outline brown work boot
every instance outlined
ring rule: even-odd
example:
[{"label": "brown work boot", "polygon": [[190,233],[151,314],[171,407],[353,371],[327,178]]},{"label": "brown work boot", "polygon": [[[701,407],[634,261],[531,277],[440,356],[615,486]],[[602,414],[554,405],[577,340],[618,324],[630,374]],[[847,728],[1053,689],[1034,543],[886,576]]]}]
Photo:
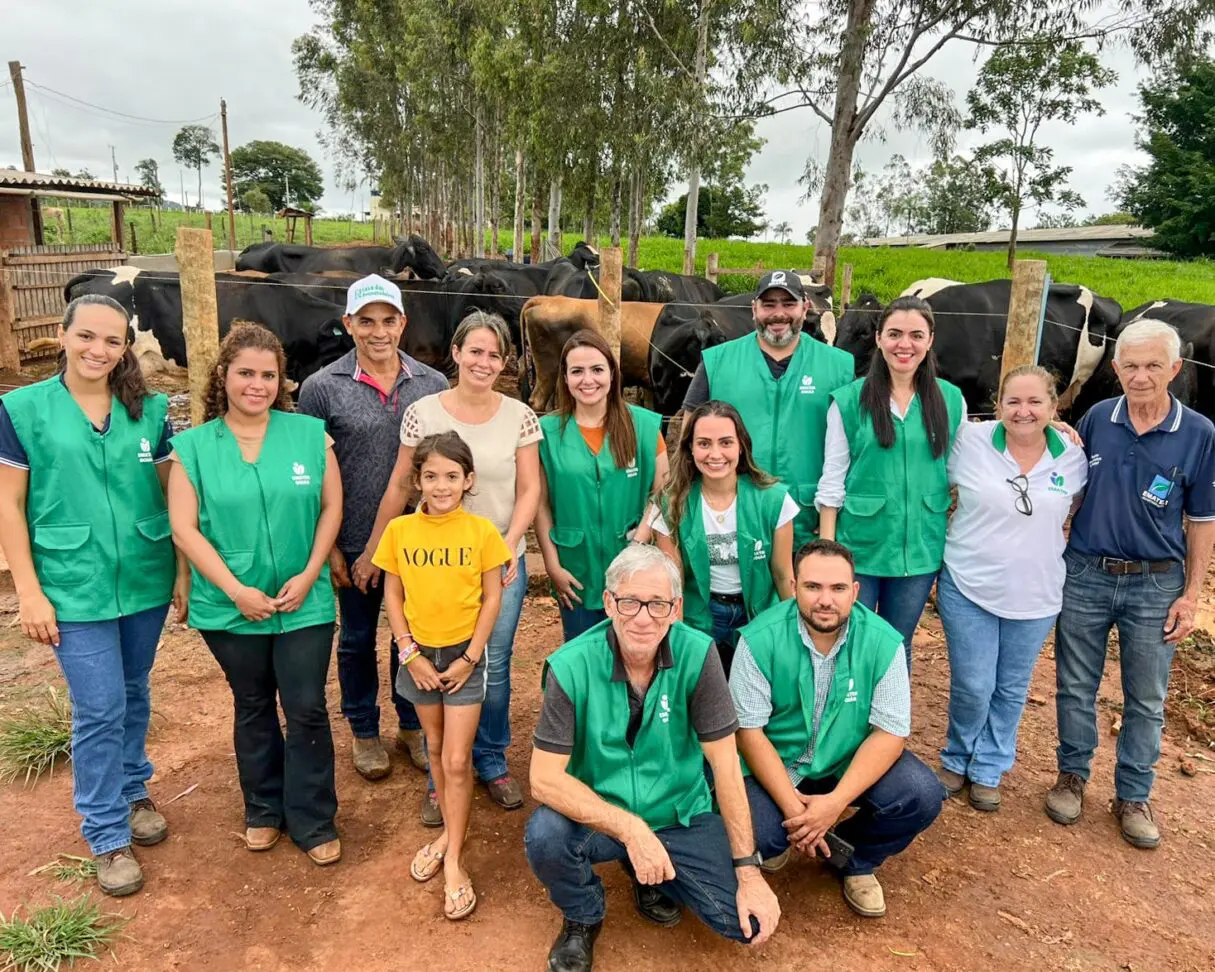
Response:
[{"label": "brown work boot", "polygon": [[767,858],[763,859],[759,866],[761,871],[767,873],[776,873],[785,867],[790,859],[792,848],[787,847],[785,851],[771,858]]},{"label": "brown work boot", "polygon": [[486,789],[491,800],[504,810],[515,810],[523,805],[523,795],[520,787],[507,773],[495,779],[485,782]]},{"label": "brown work boot", "polygon": [[1045,804],[1045,812],[1054,821],[1063,825],[1070,825],[1078,820],[1083,810],[1083,803],[1086,781],[1076,774],[1060,772],[1053,788],[1048,792]]},{"label": "brown work boot", "polygon": [[937,770],[937,777],[946,790],[948,797],[953,797],[960,793],[966,784],[966,778],[964,775],[955,773],[942,767]]},{"label": "brown work boot", "polygon": [[167,836],[168,831],[166,819],[157,811],[152,799],[142,798],[131,803],[129,809],[130,816],[129,820],[133,843],[142,846],[150,846],[162,842]]},{"label": "brown work boot", "polygon": [[422,803],[420,817],[424,826],[431,828],[443,827],[442,811],[434,790],[428,789],[425,794]]},{"label": "brown work boot", "polygon": [[883,917],[886,913],[886,908],[883,889],[874,874],[866,875],[849,875],[843,877],[843,896],[850,908],[860,916],[871,918]]},{"label": "brown work boot", "polygon": [[1121,833],[1125,840],[1133,846],[1142,849],[1155,849],[1160,841],[1160,834],[1149,803],[1145,801],[1125,801],[1116,799],[1111,810],[1119,821]]},{"label": "brown work boot", "polygon": [[356,737],[353,739],[352,752],[355,769],[362,777],[368,780],[378,780],[388,776],[392,770],[388,755],[383,746],[378,736],[364,739]]},{"label": "brown work boot", "polygon": [[142,888],[144,881],[142,870],[129,845],[95,858],[97,865],[97,878],[100,889],[107,895],[118,897],[134,894]]},{"label": "brown work boot", "polygon": [[399,729],[395,738],[395,745],[398,751],[409,758],[414,767],[424,773],[429,772],[429,761],[425,744],[424,734],[421,729],[415,730]]},{"label": "brown work boot", "polygon": [[992,787],[972,782],[970,786],[969,797],[969,803],[976,810],[987,812],[993,812],[999,809],[1001,801],[999,787]]},{"label": "brown work boot", "polygon": [[247,849],[253,852],[263,852],[272,849],[277,843],[281,835],[280,829],[275,827],[247,827],[245,834],[245,840]]},{"label": "brown work boot", "polygon": [[340,861],[342,853],[340,840],[336,838],[307,850],[307,855],[312,862],[319,866],[326,866],[334,864]]}]

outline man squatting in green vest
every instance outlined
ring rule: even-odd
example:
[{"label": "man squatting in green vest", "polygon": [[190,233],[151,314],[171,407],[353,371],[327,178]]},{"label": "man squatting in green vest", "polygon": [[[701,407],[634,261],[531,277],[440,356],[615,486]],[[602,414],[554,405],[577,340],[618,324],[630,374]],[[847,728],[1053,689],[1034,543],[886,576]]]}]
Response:
[{"label": "man squatting in green vest", "polygon": [[[854,911],[863,917],[881,917],[886,911],[883,891],[873,872],[885,859],[904,850],[937,817],[947,793],[932,771],[903,746],[911,724],[909,678],[900,635],[890,624],[856,601],[859,591],[851,551],[834,541],[816,540],[799,548],[794,557],[795,597],[765,610],[741,630],[729,682],[739,720],[738,744],[745,763],[746,785],[758,850],[768,871],[781,868],[794,848],[812,857],[821,854],[843,874],[843,898]],[[828,830],[855,848],[848,859],[839,847],[833,855],[826,839]],[[858,812],[836,827],[839,817],[848,806],[857,806]]]},{"label": "man squatting in green vest", "polygon": [[751,305],[756,332],[706,349],[682,403],[685,416],[709,399],[727,401],[738,410],[751,437],[756,465],[783,482],[802,510],[794,521],[794,548],[814,538],[819,516],[813,503],[824,460],[824,446],[831,392],[854,381],[855,367],[853,356],[814,339],[802,330],[810,306],[800,277],[792,270],[774,270],[760,279]]},{"label": "man squatting in green vest", "polygon": [[[758,945],[769,938],[779,922],[779,905],[761,873],[735,739],[737,721],[721,663],[710,637],[675,620],[681,604],[680,570],[654,546],[631,545],[615,557],[606,572],[603,606],[609,617],[556,650],[545,664],[543,705],[533,740],[530,779],[532,794],[541,804],[527,823],[524,841],[529,864],[565,918],[548,958],[549,972],[589,972],[604,913],[604,888],[590,865],[619,860],[635,879],[635,902],[644,916],[658,921],[643,891],[659,892],[692,909],[717,935]],[[720,815],[715,813],[704,767],[706,758],[714,776]],[[679,921],[677,906],[662,924]]]}]

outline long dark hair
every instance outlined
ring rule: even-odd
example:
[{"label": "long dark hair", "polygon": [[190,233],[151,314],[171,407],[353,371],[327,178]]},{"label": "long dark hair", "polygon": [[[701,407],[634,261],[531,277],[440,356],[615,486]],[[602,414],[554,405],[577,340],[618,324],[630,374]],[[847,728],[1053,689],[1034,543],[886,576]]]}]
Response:
[{"label": "long dark hair", "polygon": [[777,481],[760,468],[754,460],[751,438],[740,415],[734,406],[724,401],[710,400],[700,405],[684,419],[676,452],[670,463],[670,478],[664,490],[667,506],[664,517],[675,539],[678,535],[679,523],[684,514],[688,495],[693,484],[701,478],[692,454],[692,444],[697,422],[704,417],[719,417],[728,419],[733,423],[739,444],[738,475],[748,477],[757,488],[769,488]]},{"label": "long dark hair", "polygon": [[228,370],[236,356],[243,350],[252,349],[268,351],[275,355],[278,369],[278,392],[271,408],[283,411],[292,411],[293,407],[287,387],[285,352],[277,336],[260,324],[244,321],[233,321],[229,331],[220,345],[216,366],[208,378],[204,409],[204,421],[209,421],[228,412],[228,401],[226,391],[226,378]]},{"label": "long dark hair", "polygon": [[[108,376],[108,387],[112,395],[117,398],[131,418],[137,421],[142,418],[145,399],[149,394],[141,369],[132,349],[135,337],[128,313],[122,305],[110,297],[99,294],[86,294],[72,300],[65,310],[61,328],[66,332],[73,324],[80,306],[103,306],[119,314],[126,324],[126,344],[123,355]],[[60,373],[66,369],[66,354],[60,362]]]},{"label": "long dark hair", "polygon": [[599,351],[606,360],[610,376],[604,428],[616,467],[621,470],[633,463],[636,458],[638,446],[636,432],[628,407],[623,397],[619,365],[607,342],[594,331],[582,329],[569,338],[562,349],[556,391],[557,412],[561,415],[562,432],[573,416],[576,403],[569,389],[567,379],[567,360],[573,349],[585,347]]},{"label": "long dark hair", "polygon": [[[937,383],[938,370],[934,351],[930,348],[917,370],[914,379],[915,392],[919,397],[923,423],[934,459],[939,458],[947,451],[950,435],[948,413],[944,398]],[[860,408],[870,417],[878,443],[884,448],[891,448],[895,440],[895,429],[890,407],[892,384],[889,368],[879,346],[875,345],[867,375],[860,392]],[[931,306],[923,299],[913,296],[902,296],[889,303],[879,316],[876,333],[879,338],[889,318],[897,312],[915,312],[926,321],[930,335],[935,332],[935,320]]]}]

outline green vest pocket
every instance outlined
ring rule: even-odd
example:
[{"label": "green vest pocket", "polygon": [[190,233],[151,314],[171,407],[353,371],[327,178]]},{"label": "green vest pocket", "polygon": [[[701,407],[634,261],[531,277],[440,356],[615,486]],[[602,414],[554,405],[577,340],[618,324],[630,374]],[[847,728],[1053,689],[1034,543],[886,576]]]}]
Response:
[{"label": "green vest pocket", "polygon": [[941,492],[926,493],[923,497],[923,503],[930,510],[935,513],[947,513],[952,503],[952,498],[949,490]]},{"label": "green vest pocket", "polygon": [[168,511],[150,515],[136,521],[135,525],[139,533],[147,540],[157,542],[167,539],[171,534],[171,528]]},{"label": "green vest pocket", "polygon": [[231,551],[220,550],[220,555],[229,570],[239,579],[245,581],[242,575],[246,575],[252,570],[254,562],[254,554],[253,550]]},{"label": "green vest pocket", "polygon": [[36,555],[37,573],[44,584],[59,586],[73,585],[85,583],[97,574],[99,567],[98,559],[89,551],[81,551],[90,536],[91,529],[88,523],[75,524],[43,525],[35,526],[31,539]]}]

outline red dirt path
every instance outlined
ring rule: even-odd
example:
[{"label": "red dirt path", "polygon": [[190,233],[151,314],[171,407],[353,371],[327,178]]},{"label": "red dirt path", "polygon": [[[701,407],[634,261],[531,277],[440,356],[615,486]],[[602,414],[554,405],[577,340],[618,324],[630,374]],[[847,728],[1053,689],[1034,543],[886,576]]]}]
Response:
[{"label": "red dirt path", "polygon": [[[610,914],[596,952],[599,972],[629,969],[898,970],[1056,969],[1211,972],[1215,961],[1215,763],[1200,761],[1196,778],[1178,772],[1179,754],[1199,748],[1169,725],[1154,797],[1166,838],[1158,852],[1136,851],[1123,842],[1106,807],[1112,793],[1113,705],[1121,699],[1113,665],[1102,688],[1102,738],[1085,818],[1071,829],[1054,825],[1040,811],[1043,794],[1054,778],[1053,659],[1049,647],[1036,672],[1016,766],[1005,782],[1003,810],[987,815],[951,800],[930,832],[881,870],[890,913],[883,921],[861,921],[843,905],[835,879],[812,863],[798,860],[771,880],[785,914],[774,940],[754,952],[716,939],[691,916],[673,930],[653,928],[635,914],[620,870],[604,868]],[[375,785],[357,778],[349,762],[350,735],[338,715],[336,673],[330,675],[344,860],[334,868],[319,870],[286,840],[268,854],[249,855],[236,835],[242,825],[231,733],[231,698],[217,665],[194,632],[174,628],[168,632],[154,673],[153,794],[162,804],[194,784],[198,787],[166,809],[172,835],[163,845],[138,851],[148,879],[144,892],[106,906],[132,919],[114,957],[122,970],[245,970],[267,972],[541,969],[560,918],[524,864],[521,833],[529,810],[503,814],[479,790],[473,809],[469,864],[481,901],[472,919],[454,926],[441,917],[442,882],[419,887],[406,874],[411,855],[431,834],[416,819],[424,778],[394,756],[394,775]],[[29,787],[0,786],[0,911],[10,915],[19,903],[38,903],[75,889],[28,873],[58,852],[86,854],[71,806],[68,773]],[[550,598],[530,598],[515,650],[512,770],[526,781],[529,738],[537,715],[539,664],[560,641],[556,610]],[[944,735],[949,670],[938,621],[929,613],[916,642],[914,751],[933,762]],[[10,594],[0,596],[0,706],[18,705],[58,678],[52,656],[8,626],[17,605]]]}]

